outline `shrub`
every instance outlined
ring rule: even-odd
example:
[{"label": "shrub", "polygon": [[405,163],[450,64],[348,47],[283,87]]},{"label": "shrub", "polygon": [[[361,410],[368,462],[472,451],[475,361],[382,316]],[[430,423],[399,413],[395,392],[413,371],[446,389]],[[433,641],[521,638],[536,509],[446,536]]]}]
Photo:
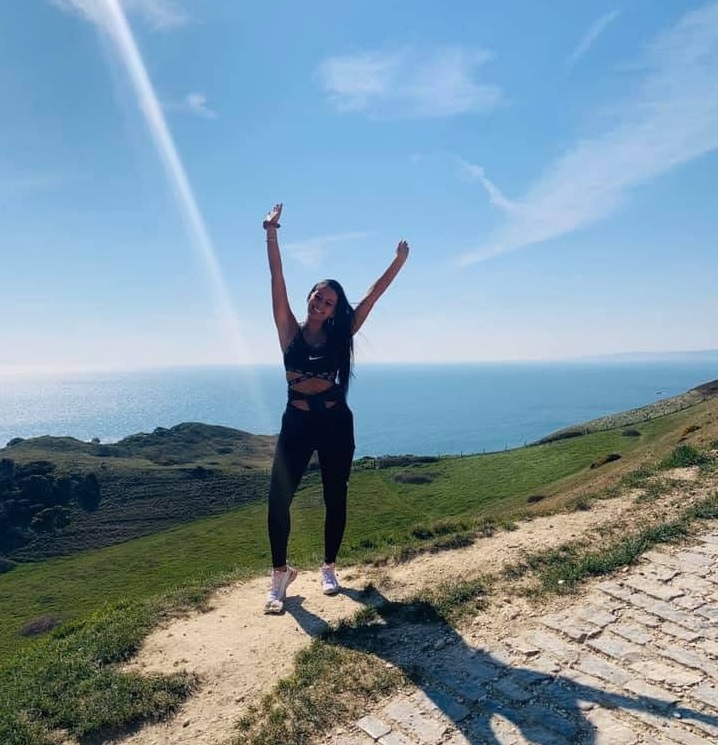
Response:
[{"label": "shrub", "polygon": [[536,494],[528,496],[527,499],[527,503],[531,504],[539,502],[545,499],[547,495]]},{"label": "shrub", "polygon": [[495,519],[488,517],[484,517],[475,523],[474,528],[477,535],[481,537],[490,537],[496,532],[497,526]]},{"label": "shrub", "polygon": [[70,521],[68,510],[61,506],[57,505],[42,510],[34,515],[31,521],[31,528],[37,533],[43,533],[52,532],[66,526]]},{"label": "shrub", "polygon": [[621,432],[622,436],[631,437],[638,437],[642,436],[640,431],[636,429],[628,428],[629,429],[625,429]]},{"label": "shrub", "polygon": [[53,491],[54,479],[51,477],[47,477],[36,475],[32,475],[19,481],[19,485],[23,498],[34,504],[51,504],[53,500]]},{"label": "shrub", "polygon": [[15,465],[13,460],[9,458],[2,458],[0,461],[0,478],[4,479],[8,479],[12,480],[14,476],[15,470]]},{"label": "shrub", "polygon": [[592,506],[590,498],[586,495],[580,495],[573,500],[570,506],[573,511],[590,511]]},{"label": "shrub", "polygon": [[468,547],[474,544],[475,538],[471,534],[465,533],[458,533],[439,537],[431,544],[430,551],[434,554],[442,551],[459,549]]},{"label": "shrub", "polygon": [[667,469],[685,467],[696,465],[702,465],[708,462],[708,457],[690,445],[679,445],[669,456],[660,463],[660,468]]},{"label": "shrub", "polygon": [[101,499],[99,483],[97,477],[94,473],[89,473],[77,486],[75,490],[75,495],[79,505],[86,511],[90,512],[97,509]]},{"label": "shrub", "polygon": [[655,469],[644,466],[641,466],[636,470],[624,475],[620,482],[622,486],[629,488],[642,488],[645,484],[647,480],[655,474]]},{"label": "shrub", "polygon": [[20,628],[19,633],[23,636],[38,636],[47,632],[59,625],[62,621],[58,618],[50,615],[46,615],[32,620],[26,623]]},{"label": "shrub", "polygon": [[409,455],[382,456],[375,459],[375,468],[385,468],[401,466],[405,467],[410,465],[432,463],[438,462],[439,458],[436,456],[419,456]]},{"label": "shrub", "polygon": [[430,525],[416,525],[410,529],[410,535],[421,540],[442,536],[448,536],[464,532],[468,530],[470,526],[467,522],[460,520],[452,520],[444,519],[436,522]]},{"label": "shrub", "polygon": [[617,460],[621,458],[621,455],[616,453],[611,453],[601,457],[592,463],[589,468],[594,469],[606,464]]},{"label": "shrub", "polygon": [[183,462],[181,460],[170,456],[164,456],[160,455],[156,456],[147,455],[148,460],[149,460],[160,466],[172,466],[179,465]]},{"label": "shrub", "polygon": [[71,476],[61,476],[54,481],[53,488],[53,500],[56,504],[65,505],[71,501],[75,486],[75,482]]},{"label": "shrub", "polygon": [[547,436],[539,440],[537,444],[546,444],[552,442],[583,436],[587,434],[587,430],[583,429],[570,429],[557,432]]},{"label": "shrub", "polygon": [[435,479],[437,474],[432,472],[401,471],[393,475],[393,480],[399,483],[416,484],[421,484],[430,483]]},{"label": "shrub", "polygon": [[690,434],[701,429],[700,425],[693,424],[685,428],[681,434],[681,437],[685,437]]},{"label": "shrub", "polygon": [[26,463],[23,465],[16,464],[15,473],[16,478],[23,478],[33,476],[47,476],[51,474],[55,471],[55,464],[46,460],[39,460]]},{"label": "shrub", "polygon": [[202,480],[207,478],[212,475],[212,471],[209,469],[200,465],[198,465],[188,471],[189,478]]},{"label": "shrub", "polygon": [[109,457],[120,456],[121,454],[115,446],[109,444],[105,444],[95,443],[93,442],[94,447],[92,452],[94,456],[101,457]]}]

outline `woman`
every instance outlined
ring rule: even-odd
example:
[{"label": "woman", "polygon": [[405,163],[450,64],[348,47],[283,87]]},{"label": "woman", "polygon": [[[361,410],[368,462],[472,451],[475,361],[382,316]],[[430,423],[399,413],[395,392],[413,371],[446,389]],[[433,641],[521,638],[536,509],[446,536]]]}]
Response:
[{"label": "woman", "polygon": [[394,260],[355,309],[351,307],[340,284],[334,280],[322,280],[312,288],[307,299],[306,321],[300,327],[289,305],[277,236],[283,204],[276,204],[263,223],[266,233],[274,318],[284,359],[288,388],[288,405],[283,415],[271,475],[268,504],[268,526],[273,566],[271,586],[265,606],[265,613],[281,613],[288,585],[298,576],[296,570],[287,564],[287,549],[290,530],[290,507],[293,497],[314,450],[318,451],[325,507],[325,553],[320,575],[324,594],[335,595],[340,589],[334,566],[345,528],[347,487],[354,453],[353,416],[345,401],[353,357],[353,335],[360,329],[377,300],[386,290],[406,261],[409,249],[406,241],[399,241]]}]

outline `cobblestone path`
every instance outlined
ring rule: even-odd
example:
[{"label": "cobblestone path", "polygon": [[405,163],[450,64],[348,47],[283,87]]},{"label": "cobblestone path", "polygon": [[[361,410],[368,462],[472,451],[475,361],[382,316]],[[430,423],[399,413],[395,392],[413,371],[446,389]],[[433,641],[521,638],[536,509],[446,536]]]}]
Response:
[{"label": "cobblestone path", "polygon": [[718,742],[718,530],[699,538],[691,547],[648,552],[637,566],[609,581],[596,582],[580,600],[568,600],[563,612],[531,620],[530,626],[519,620],[512,636],[482,638],[480,648],[467,644],[464,638],[445,625],[424,626],[422,643],[401,645],[394,641],[381,653],[387,663],[414,673],[419,684],[382,702],[351,726],[336,730],[321,741],[333,745],[526,745],[704,745]]}]

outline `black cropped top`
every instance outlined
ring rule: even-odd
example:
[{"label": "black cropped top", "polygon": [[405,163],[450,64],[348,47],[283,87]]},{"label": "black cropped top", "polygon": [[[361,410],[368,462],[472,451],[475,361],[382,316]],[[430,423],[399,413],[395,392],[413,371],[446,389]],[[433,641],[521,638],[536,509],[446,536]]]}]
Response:
[{"label": "black cropped top", "polygon": [[[286,373],[294,373],[295,377],[288,381],[290,400],[305,400],[312,410],[319,406],[324,409],[324,403],[328,401],[339,401],[341,397],[341,390],[337,384],[337,378],[339,366],[339,359],[336,348],[328,341],[323,345],[316,347],[309,345],[304,338],[300,328],[284,353],[284,365]],[[313,379],[319,379],[333,383],[332,387],[316,394],[301,393],[293,389],[294,385]]]}]

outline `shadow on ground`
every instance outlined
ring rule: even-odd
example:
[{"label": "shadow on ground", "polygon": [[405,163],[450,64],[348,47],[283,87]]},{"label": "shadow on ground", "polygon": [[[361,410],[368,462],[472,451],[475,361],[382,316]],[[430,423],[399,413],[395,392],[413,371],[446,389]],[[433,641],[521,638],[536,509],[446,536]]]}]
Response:
[{"label": "shadow on ground", "polygon": [[[305,608],[301,597],[288,598],[285,608],[308,635],[323,638],[326,642],[373,654],[400,669],[423,693],[423,714],[415,707],[395,704],[394,719],[404,717],[410,727],[423,727],[425,735],[451,724],[472,745],[501,745],[517,733],[534,745],[598,745],[598,729],[607,726],[620,738],[621,721],[614,715],[621,711],[634,714],[637,731],[642,729],[640,722],[659,728],[663,725],[676,726],[675,719],[697,725],[703,735],[713,727],[718,728],[718,717],[679,705],[666,693],[666,699],[609,692],[562,675],[558,665],[555,672],[518,667],[485,650],[469,646],[431,604],[423,602],[399,603],[390,601],[374,588],[364,591],[345,588],[342,592],[355,601],[374,608],[376,620],[368,626],[341,625],[337,630]],[[632,734],[630,725],[624,724],[627,736]],[[425,714],[432,707],[435,714]]]}]

